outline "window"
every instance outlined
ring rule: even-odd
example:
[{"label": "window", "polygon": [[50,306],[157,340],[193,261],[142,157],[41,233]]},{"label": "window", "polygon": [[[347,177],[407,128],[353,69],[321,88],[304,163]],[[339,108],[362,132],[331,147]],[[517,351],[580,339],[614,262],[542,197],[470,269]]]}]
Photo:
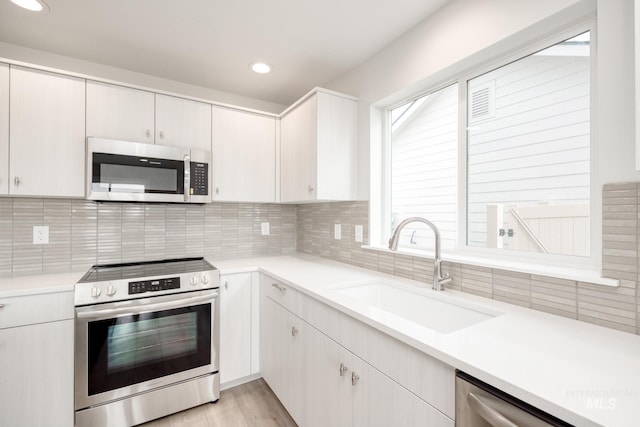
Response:
[{"label": "window", "polygon": [[[554,43],[486,71],[478,71],[438,90],[434,90],[388,110],[388,222],[392,231],[402,219],[413,216],[420,216],[433,221],[440,230],[444,249],[462,249],[509,250],[513,253],[535,253],[591,257],[591,125],[590,30]],[[433,250],[432,232],[418,224],[414,228],[406,227],[400,240],[400,248]]]}]

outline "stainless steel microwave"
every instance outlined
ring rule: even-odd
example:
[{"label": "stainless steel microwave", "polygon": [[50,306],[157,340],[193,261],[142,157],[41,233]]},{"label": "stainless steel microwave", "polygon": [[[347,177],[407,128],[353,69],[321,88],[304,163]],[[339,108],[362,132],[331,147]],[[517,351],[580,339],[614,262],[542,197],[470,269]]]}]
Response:
[{"label": "stainless steel microwave", "polygon": [[210,184],[210,167],[211,155],[210,151],[191,150],[183,148],[88,137],[87,142],[87,200],[111,201],[169,202],[174,203],[211,203]]}]

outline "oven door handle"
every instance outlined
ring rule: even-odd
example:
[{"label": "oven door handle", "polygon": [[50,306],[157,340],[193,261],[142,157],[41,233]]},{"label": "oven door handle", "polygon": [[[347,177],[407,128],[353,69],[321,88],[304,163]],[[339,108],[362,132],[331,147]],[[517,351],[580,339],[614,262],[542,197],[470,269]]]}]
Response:
[{"label": "oven door handle", "polygon": [[159,303],[134,306],[135,307],[125,307],[101,310],[83,311],[77,312],[77,318],[82,319],[96,319],[109,318],[122,315],[134,315],[146,312],[178,308],[202,302],[215,300],[218,296],[218,291],[211,294],[188,298]]}]

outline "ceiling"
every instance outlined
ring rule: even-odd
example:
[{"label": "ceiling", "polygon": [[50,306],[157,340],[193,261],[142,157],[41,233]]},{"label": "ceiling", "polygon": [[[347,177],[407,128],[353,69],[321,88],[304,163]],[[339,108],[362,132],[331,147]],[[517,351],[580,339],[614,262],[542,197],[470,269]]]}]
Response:
[{"label": "ceiling", "polygon": [[[44,0],[51,10],[47,13],[33,13],[19,8],[8,0],[0,0],[0,41],[12,44],[227,92],[284,105],[290,104],[315,86],[322,86],[359,64],[431,14],[449,0],[197,0]],[[271,74],[258,75],[249,70],[249,63],[262,60],[274,66]]]}]

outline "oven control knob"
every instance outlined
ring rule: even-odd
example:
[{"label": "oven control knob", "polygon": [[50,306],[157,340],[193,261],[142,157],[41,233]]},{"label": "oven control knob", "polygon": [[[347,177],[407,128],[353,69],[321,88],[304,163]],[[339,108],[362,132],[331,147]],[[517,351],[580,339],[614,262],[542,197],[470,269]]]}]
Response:
[{"label": "oven control knob", "polygon": [[203,275],[201,280],[204,285],[207,285],[209,283],[209,279],[207,275]]},{"label": "oven control knob", "polygon": [[109,285],[106,290],[106,294],[110,297],[114,296],[115,295],[117,291],[116,287]]},{"label": "oven control knob", "polygon": [[91,290],[91,296],[94,298],[98,298],[101,294],[101,289],[98,287],[93,286]]},{"label": "oven control knob", "polygon": [[199,280],[198,281],[198,277],[194,275],[195,276],[192,276],[190,280],[190,284],[193,286],[195,286],[197,285]]}]

